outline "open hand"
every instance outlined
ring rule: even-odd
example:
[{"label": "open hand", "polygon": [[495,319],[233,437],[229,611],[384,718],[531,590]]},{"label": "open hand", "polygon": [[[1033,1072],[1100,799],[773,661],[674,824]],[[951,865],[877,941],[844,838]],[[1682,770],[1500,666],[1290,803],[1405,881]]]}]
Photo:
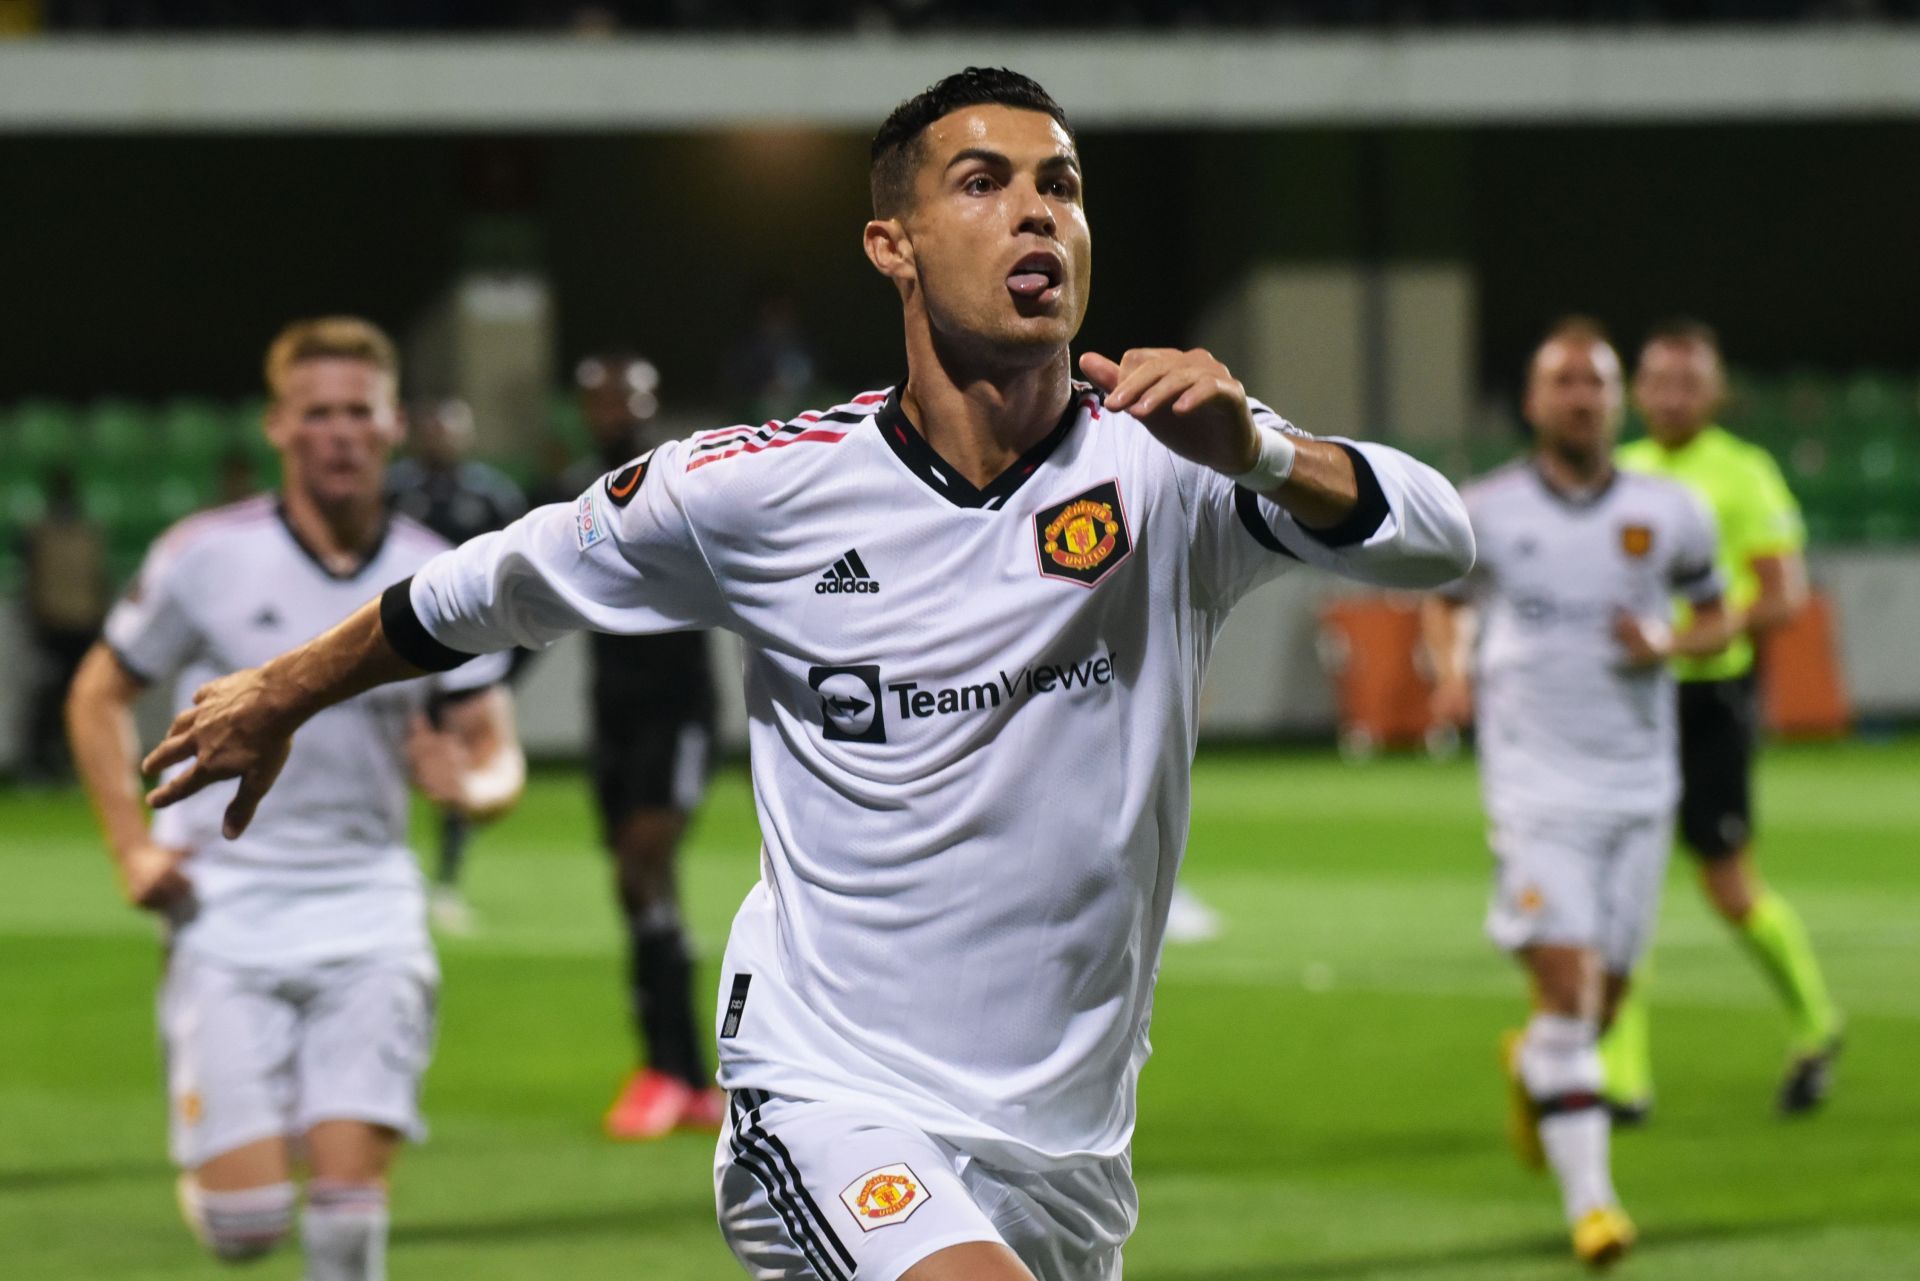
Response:
[{"label": "open hand", "polygon": [[1105,395],[1106,408],[1134,416],[1159,440],[1177,454],[1231,476],[1247,471],[1259,456],[1256,433],[1245,390],[1223,363],[1204,350],[1138,348],[1127,351],[1119,362],[1090,351],[1080,357],[1080,369]]},{"label": "open hand", "polygon": [[260,668],[233,673],[203,685],[194,695],[194,704],[175,718],[166,737],[142,762],[143,773],[155,774],[172,765],[191,759],[192,765],[148,794],[148,803],[156,809],[167,807],[219,781],[239,777],[240,787],[223,815],[223,834],[230,840],[242,834],[286,761],[295,724],[284,711]]}]

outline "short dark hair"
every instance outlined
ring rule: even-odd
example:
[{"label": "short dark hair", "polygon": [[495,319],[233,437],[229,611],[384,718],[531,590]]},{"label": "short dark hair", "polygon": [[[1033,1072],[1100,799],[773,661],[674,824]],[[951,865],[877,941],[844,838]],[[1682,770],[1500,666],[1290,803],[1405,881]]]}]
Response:
[{"label": "short dark hair", "polygon": [[995,104],[1047,114],[1073,139],[1075,134],[1062,107],[1033,79],[1005,68],[968,67],[935,83],[917,95],[900,103],[888,116],[872,140],[870,151],[870,186],[875,217],[891,217],[911,203],[915,173],[921,160],[920,139],[931,124],[955,111],[972,106]]},{"label": "short dark hair", "polygon": [[1669,316],[1649,327],[1642,345],[1642,350],[1657,343],[1674,343],[1705,345],[1718,359],[1722,352],[1717,331],[1706,322],[1689,316]]}]

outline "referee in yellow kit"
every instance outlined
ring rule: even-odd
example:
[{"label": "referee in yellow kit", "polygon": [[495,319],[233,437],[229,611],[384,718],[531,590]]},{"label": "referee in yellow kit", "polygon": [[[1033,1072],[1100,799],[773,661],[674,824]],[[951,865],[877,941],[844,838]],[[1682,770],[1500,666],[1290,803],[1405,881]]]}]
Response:
[{"label": "referee in yellow kit", "polygon": [[[1643,345],[1632,391],[1650,436],[1620,447],[1616,459],[1622,467],[1668,476],[1687,485],[1710,507],[1719,528],[1719,562],[1729,608],[1745,613],[1745,630],[1727,649],[1712,657],[1677,660],[1683,788],[1679,822],[1682,839],[1700,862],[1704,889],[1716,910],[1730,923],[1780,995],[1793,1021],[1791,1062],[1778,1099],[1780,1111],[1793,1115],[1815,1109],[1824,1099],[1841,1041],[1842,1019],[1827,990],[1804,926],[1791,905],[1762,881],[1754,865],[1750,793],[1759,717],[1753,638],[1786,623],[1805,601],[1804,527],[1797,507],[1772,456],[1713,422],[1726,388],[1716,332],[1698,320],[1678,319],[1654,327]],[[1644,1120],[1653,1096],[1643,982],[1621,1010],[1605,1043],[1609,1097],[1619,1120]]]}]

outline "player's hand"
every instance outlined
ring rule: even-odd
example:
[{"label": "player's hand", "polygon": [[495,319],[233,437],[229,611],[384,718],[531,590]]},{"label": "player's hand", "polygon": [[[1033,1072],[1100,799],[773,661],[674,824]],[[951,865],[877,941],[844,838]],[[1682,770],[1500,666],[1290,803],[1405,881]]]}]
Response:
[{"label": "player's hand", "polygon": [[416,713],[410,721],[406,749],[413,783],[426,797],[441,808],[464,812],[466,805],[464,773],[468,765],[465,752],[455,735],[434,730],[424,715]]},{"label": "player's hand", "polygon": [[223,818],[223,834],[230,840],[242,834],[286,761],[297,721],[284,710],[283,701],[259,668],[240,671],[205,684],[194,695],[194,704],[175,718],[166,737],[143,761],[141,769],[150,776],[180,762],[191,760],[192,765],[148,794],[148,803],[157,809],[176,803],[218,781],[237,777],[241,783]]},{"label": "player's hand", "polygon": [[1105,395],[1106,408],[1130,414],[1144,424],[1153,435],[1175,453],[1230,476],[1249,470],[1258,458],[1258,443],[1246,391],[1223,363],[1204,350],[1139,348],[1127,351],[1118,363],[1093,351],[1082,354],[1079,364],[1083,372]]},{"label": "player's hand", "polygon": [[132,906],[145,910],[163,912],[189,895],[193,887],[179,867],[187,851],[148,842],[144,842],[117,854],[116,861],[124,895]]},{"label": "player's hand", "polygon": [[1471,683],[1466,677],[1439,680],[1430,697],[1430,718],[1435,726],[1458,729],[1471,722],[1473,712]]},{"label": "player's hand", "polygon": [[1614,614],[1612,635],[1624,652],[1629,667],[1652,667],[1665,662],[1672,654],[1672,633],[1669,627],[1658,620],[1643,618],[1625,609],[1620,609]]}]

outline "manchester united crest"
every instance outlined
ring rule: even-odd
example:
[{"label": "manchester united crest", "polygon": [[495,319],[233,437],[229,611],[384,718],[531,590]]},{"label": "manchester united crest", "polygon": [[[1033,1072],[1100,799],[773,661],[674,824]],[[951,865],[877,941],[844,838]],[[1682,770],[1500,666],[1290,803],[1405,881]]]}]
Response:
[{"label": "manchester united crest", "polygon": [[1651,551],[1653,544],[1653,532],[1650,526],[1643,524],[1628,524],[1621,528],[1621,547],[1627,556],[1637,559],[1646,557]]},{"label": "manchester united crest", "polygon": [[904,1221],[929,1199],[929,1195],[909,1167],[904,1164],[894,1164],[871,1171],[854,1180],[841,1192],[841,1200],[857,1219],[864,1231]]},{"label": "manchester united crest", "polygon": [[1045,508],[1034,516],[1034,525],[1040,574],[1093,586],[1130,555],[1133,543],[1116,481],[1107,481],[1060,503]]}]

